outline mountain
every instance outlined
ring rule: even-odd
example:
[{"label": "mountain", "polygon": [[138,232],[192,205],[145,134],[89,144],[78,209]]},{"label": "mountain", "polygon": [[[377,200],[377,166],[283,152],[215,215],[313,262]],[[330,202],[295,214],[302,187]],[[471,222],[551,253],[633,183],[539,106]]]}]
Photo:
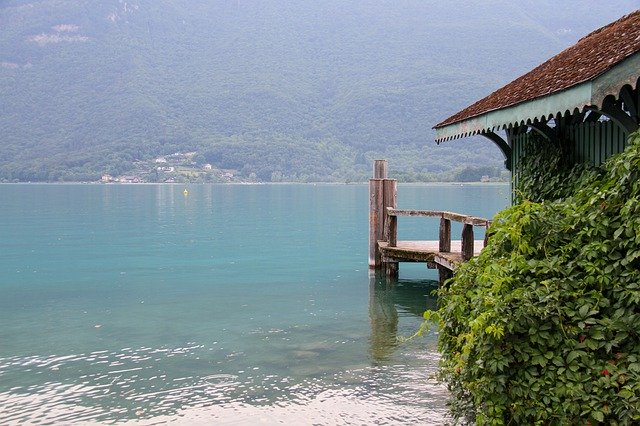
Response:
[{"label": "mountain", "polygon": [[[0,181],[98,180],[105,172],[115,176],[154,168],[153,159],[178,152],[189,153],[193,169],[209,163],[214,170],[232,170],[235,178],[262,180],[359,180],[367,177],[373,158],[388,158],[392,172],[405,179],[459,179],[470,173],[500,175],[502,160],[498,150],[482,138],[434,145],[432,126],[456,111],[487,94],[575,42],[579,37],[635,9],[636,1],[619,1],[614,4],[590,0],[571,0],[559,3],[549,0],[454,0],[445,2],[437,0],[101,0],[4,0],[0,5]],[[160,179],[153,172],[144,179]]]}]

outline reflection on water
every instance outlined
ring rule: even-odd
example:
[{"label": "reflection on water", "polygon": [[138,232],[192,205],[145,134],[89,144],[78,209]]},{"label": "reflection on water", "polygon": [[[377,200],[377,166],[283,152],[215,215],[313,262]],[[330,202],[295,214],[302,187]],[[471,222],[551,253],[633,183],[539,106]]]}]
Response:
[{"label": "reflection on water", "polygon": [[[446,389],[429,378],[436,370],[439,357],[434,334],[399,344],[397,336],[411,336],[420,325],[423,311],[436,305],[431,293],[436,283],[417,280],[390,281],[367,274],[367,186],[193,186],[185,198],[181,186],[38,185],[0,186],[0,217],[0,325],[0,424],[157,423],[170,422],[216,424],[286,423],[291,424],[443,424]],[[412,189],[428,200],[432,188]]]},{"label": "reflection on water", "polygon": [[[0,394],[0,418],[3,424],[122,422],[156,424],[164,422],[207,423],[214,421],[229,424],[279,423],[302,424],[370,424],[374,423],[443,424],[445,391],[439,385],[426,379],[426,375],[414,366],[402,365],[372,366],[345,370],[329,375],[318,375],[303,379],[260,372],[258,368],[227,374],[194,375],[188,367],[208,349],[195,346],[169,350],[165,348],[126,348],[118,352],[100,352],[59,357],[38,357],[2,359],[2,375],[10,384],[16,376],[32,378],[3,390]],[[435,361],[435,356],[427,352],[420,359],[427,370]],[[166,368],[174,363],[172,371]]]},{"label": "reflection on water", "polygon": [[0,418],[3,424],[42,423],[116,423],[156,424],[166,422],[197,424],[270,424],[285,423],[308,424],[442,424],[446,417],[444,388],[429,377],[435,372],[438,358],[433,337],[399,344],[397,337],[409,335],[415,328],[423,311],[435,307],[435,299],[431,294],[438,284],[432,281],[392,280],[375,274],[370,276],[369,312],[370,332],[368,339],[370,362],[344,363],[349,359],[358,359],[341,351],[358,353],[362,336],[328,332],[315,327],[255,328],[246,336],[255,342],[255,346],[244,344],[244,351],[235,350],[228,342],[192,343],[179,347],[127,347],[113,351],[104,350],[67,355],[0,357]]},{"label": "reflection on water", "polygon": [[439,282],[430,280],[400,280],[388,277],[384,273],[369,271],[369,315],[371,328],[370,347],[371,358],[376,362],[388,361],[398,345],[398,324],[400,315],[416,316],[421,317],[425,310],[436,308],[436,297],[432,294],[437,288]]}]

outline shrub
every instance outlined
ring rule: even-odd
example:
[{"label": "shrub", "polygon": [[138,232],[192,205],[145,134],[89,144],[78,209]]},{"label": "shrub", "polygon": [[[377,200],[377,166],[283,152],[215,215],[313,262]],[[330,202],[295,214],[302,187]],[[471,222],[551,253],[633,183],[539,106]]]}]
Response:
[{"label": "shrub", "polygon": [[585,424],[592,423],[631,424],[640,422],[640,180],[640,132],[631,136],[626,151],[609,159],[600,172],[587,172],[574,182],[573,194],[552,202],[523,201],[499,214],[493,224],[488,245],[478,257],[461,265],[448,285],[440,290],[441,306],[437,313],[425,313],[425,318],[437,318],[440,327],[439,344],[442,354],[440,375],[450,389],[452,415],[457,422],[476,422],[480,424]]}]

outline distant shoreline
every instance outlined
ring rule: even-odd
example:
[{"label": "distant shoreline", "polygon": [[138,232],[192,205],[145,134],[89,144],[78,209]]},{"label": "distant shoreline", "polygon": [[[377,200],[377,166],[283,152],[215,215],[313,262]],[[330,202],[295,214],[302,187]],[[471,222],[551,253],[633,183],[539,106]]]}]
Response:
[{"label": "distant shoreline", "polygon": [[[80,182],[0,182],[0,185],[90,185],[113,186],[134,186],[155,185],[178,186],[201,186],[205,185],[226,186],[251,186],[274,185],[300,185],[315,186],[320,185],[324,186],[353,185],[365,185],[369,182],[351,182],[347,183],[343,182],[233,182],[203,183],[191,183],[187,182],[183,183],[150,182],[126,183]],[[495,181],[497,182],[398,182],[398,185],[407,186],[505,186],[510,185],[510,182]]]}]

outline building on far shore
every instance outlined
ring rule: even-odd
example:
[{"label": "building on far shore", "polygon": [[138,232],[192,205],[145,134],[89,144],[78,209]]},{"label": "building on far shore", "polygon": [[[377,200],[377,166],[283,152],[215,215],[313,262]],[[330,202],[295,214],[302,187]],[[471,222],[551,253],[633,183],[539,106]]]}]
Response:
[{"label": "building on far shore", "polygon": [[594,31],[554,57],[486,97],[463,109],[435,126],[437,143],[474,135],[482,135],[494,142],[505,156],[505,165],[517,180],[521,159],[526,146],[541,137],[561,146],[572,163],[587,162],[597,166],[609,157],[624,150],[629,134],[640,127],[640,9],[604,27]]}]

